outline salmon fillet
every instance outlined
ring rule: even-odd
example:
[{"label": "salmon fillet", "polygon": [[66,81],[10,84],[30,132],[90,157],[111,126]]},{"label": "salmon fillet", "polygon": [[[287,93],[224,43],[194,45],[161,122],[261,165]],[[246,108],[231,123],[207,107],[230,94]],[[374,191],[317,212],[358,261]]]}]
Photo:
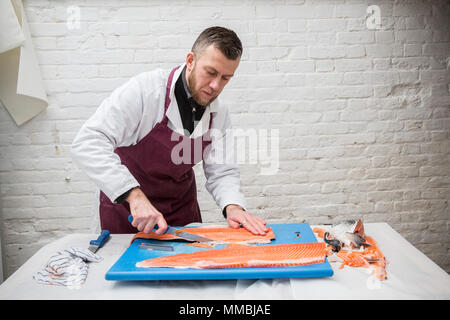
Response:
[{"label": "salmon fillet", "polygon": [[[209,227],[204,227],[202,228],[181,228],[180,230],[201,236],[212,240],[216,243],[270,243],[275,237],[271,227],[269,227],[269,231],[264,235],[255,235],[244,228],[235,229],[227,227]],[[149,233],[139,232],[135,235],[133,237],[130,244],[137,238],[161,240],[171,240],[184,239],[177,236],[169,234],[157,235],[153,231]]]},{"label": "salmon fillet", "polygon": [[237,248],[233,247],[229,248],[199,251],[192,253],[186,253],[149,259],[136,263],[136,267],[161,267],[184,268],[206,269],[213,268],[236,268],[259,267],[277,267],[296,266],[320,263],[325,262],[325,243],[299,243],[297,244],[288,244],[257,246]]}]

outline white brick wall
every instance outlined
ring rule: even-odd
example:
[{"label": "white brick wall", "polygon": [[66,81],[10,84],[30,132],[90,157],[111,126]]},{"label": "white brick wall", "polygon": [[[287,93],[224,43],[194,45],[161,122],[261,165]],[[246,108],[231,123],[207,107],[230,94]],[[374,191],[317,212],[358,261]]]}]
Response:
[{"label": "white brick wall", "polygon": [[[170,67],[182,62],[199,32],[210,25],[222,25],[234,29],[242,39],[245,48],[241,64],[235,77],[222,94],[230,104],[234,127],[246,129],[254,127],[280,129],[280,169],[275,176],[260,175],[258,166],[246,164],[241,166],[242,182],[250,210],[270,221],[324,223],[349,218],[362,218],[366,222],[387,222],[413,244],[449,272],[450,215],[448,202],[450,198],[450,98],[449,94],[450,44],[450,6],[447,1],[301,1],[291,0],[153,1],[137,0],[131,1],[23,0],[49,98],[49,108],[27,124],[17,128],[4,108],[0,109],[0,177],[3,220],[2,233],[5,273],[7,277],[42,246],[68,233],[89,232],[95,187],[73,163],[69,154],[69,146],[77,131],[105,97],[115,88],[137,73],[157,67]],[[198,169],[199,202],[206,222],[222,221],[221,214],[204,187],[204,178]],[[366,23],[366,8],[374,3],[381,8],[381,30],[368,30]],[[69,30],[66,24],[70,4],[81,8],[80,29]]]}]

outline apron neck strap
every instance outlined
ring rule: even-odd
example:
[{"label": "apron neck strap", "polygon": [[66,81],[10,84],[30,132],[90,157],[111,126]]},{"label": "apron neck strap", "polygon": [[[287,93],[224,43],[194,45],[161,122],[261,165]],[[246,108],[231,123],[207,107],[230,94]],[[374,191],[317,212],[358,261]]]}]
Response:
[{"label": "apron neck strap", "polygon": [[169,75],[169,76],[166,87],[165,103],[164,107],[164,111],[163,124],[164,122],[167,126],[168,120],[168,118],[166,114],[169,106],[171,102],[170,95],[170,91],[175,71],[181,66],[176,66],[178,67],[173,68]]}]

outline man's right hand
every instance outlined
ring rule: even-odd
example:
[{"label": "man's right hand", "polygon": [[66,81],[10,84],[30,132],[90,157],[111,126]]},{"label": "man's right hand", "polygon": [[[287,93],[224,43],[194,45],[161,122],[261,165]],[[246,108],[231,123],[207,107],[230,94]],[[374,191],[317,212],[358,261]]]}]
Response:
[{"label": "man's right hand", "polygon": [[163,216],[150,202],[141,189],[137,187],[132,190],[128,196],[126,200],[129,204],[131,213],[133,217],[132,226],[145,233],[150,233],[153,229],[155,225],[158,225],[158,229],[154,232],[159,235],[163,234],[167,229],[167,224]]}]

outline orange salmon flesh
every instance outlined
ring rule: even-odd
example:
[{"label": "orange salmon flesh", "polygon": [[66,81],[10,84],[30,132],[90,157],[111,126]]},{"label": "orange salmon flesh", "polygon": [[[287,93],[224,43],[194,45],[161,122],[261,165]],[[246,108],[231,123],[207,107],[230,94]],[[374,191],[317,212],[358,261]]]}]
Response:
[{"label": "orange salmon flesh", "polygon": [[[235,229],[226,227],[214,228],[203,227],[201,228],[182,228],[178,230],[201,236],[213,240],[214,242],[233,243],[268,243],[275,238],[272,228],[269,227],[269,231],[264,235],[255,235],[243,228],[239,228]],[[169,234],[157,235],[153,231],[149,233],[139,232],[133,236],[130,245],[136,238],[162,240],[177,240],[183,238]]]},{"label": "orange salmon flesh", "polygon": [[296,244],[286,244],[243,247],[235,247],[202,251],[198,251],[193,253],[186,253],[169,256],[159,257],[142,261],[136,264],[137,267],[160,267],[205,269],[214,268],[236,268],[259,267],[276,267],[297,266],[321,263],[325,261],[326,250],[325,243],[300,243]]}]

